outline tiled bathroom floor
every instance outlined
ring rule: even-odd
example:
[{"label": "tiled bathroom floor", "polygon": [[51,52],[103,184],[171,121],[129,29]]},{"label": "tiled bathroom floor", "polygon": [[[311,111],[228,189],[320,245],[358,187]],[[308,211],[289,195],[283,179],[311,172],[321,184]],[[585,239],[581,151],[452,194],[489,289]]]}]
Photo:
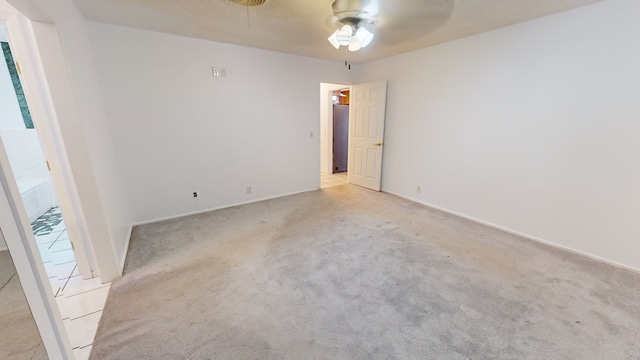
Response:
[{"label": "tiled bathroom floor", "polygon": [[348,182],[347,172],[338,173],[332,174],[321,173],[321,188],[324,188],[341,185],[349,183]]},{"label": "tiled bathroom floor", "polygon": [[31,224],[57,303],[75,355],[78,360],[89,358],[92,344],[105,303],[111,283],[102,284],[99,278],[84,280],[78,271],[72,248],[59,208],[56,207],[50,210]]}]

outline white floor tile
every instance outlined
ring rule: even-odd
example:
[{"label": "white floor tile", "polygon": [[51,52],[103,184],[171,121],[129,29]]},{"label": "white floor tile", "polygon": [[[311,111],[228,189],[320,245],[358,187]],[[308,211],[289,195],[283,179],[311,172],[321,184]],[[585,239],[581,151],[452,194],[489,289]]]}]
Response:
[{"label": "white floor tile", "polygon": [[69,250],[54,252],[51,253],[51,258],[55,266],[56,265],[65,264],[71,262],[75,262],[75,257],[72,250],[70,248]]},{"label": "white floor tile", "polygon": [[95,278],[83,280],[81,276],[75,276],[71,277],[64,287],[61,292],[65,297],[69,297],[78,294],[104,287],[109,287],[110,283],[103,284],[99,278]]},{"label": "white floor tile", "polygon": [[[68,283],[73,277],[73,275],[62,278],[55,277],[58,279],[58,284],[60,287],[59,296],[64,296],[63,291]],[[79,275],[78,277],[80,277]]]},{"label": "white floor tile", "polygon": [[66,229],[66,225],[65,225],[64,221],[62,221],[52,229],[54,230],[52,231],[62,231]]},{"label": "white floor tile", "polygon": [[60,280],[69,278],[75,269],[76,265],[75,261],[68,263],[56,265],[54,263],[51,269],[51,273],[47,273],[50,274],[57,276]]},{"label": "white floor tile", "polygon": [[83,280],[77,268],[74,256],[64,222],[55,226],[53,231],[46,235],[36,236],[36,240],[54,294],[72,345],[76,359],[88,359],[92,348],[92,344],[110,287],[110,283],[102,284],[99,278]]},{"label": "white floor tile", "polygon": [[48,251],[49,247],[56,241],[55,240],[48,242],[38,243],[37,246],[40,252],[47,251]]},{"label": "white floor tile", "polygon": [[50,279],[52,278],[57,279],[57,272],[56,274],[57,267],[50,261],[46,262],[44,262],[45,271]]},{"label": "white floor tile", "polygon": [[58,239],[52,244],[48,250],[53,253],[62,251],[67,250],[72,250],[71,243],[69,239]]},{"label": "white floor tile", "polygon": [[92,345],[91,345],[81,348],[73,349],[73,352],[76,360],[88,360],[89,358],[92,347]]},{"label": "white floor tile", "polygon": [[63,319],[73,319],[102,310],[104,307],[110,287],[108,284],[107,286],[70,296],[61,296],[56,298],[56,301]]},{"label": "white floor tile", "polygon": [[56,276],[52,278],[49,278],[49,281],[51,285],[53,292],[54,296],[56,296],[59,292],[61,287],[60,286],[59,281]]},{"label": "white floor tile", "polygon": [[58,238],[58,240],[67,239],[68,241],[69,237],[67,230],[66,230],[62,231],[62,232]]},{"label": "white floor tile", "polygon": [[40,244],[43,243],[50,243],[56,240],[62,233],[62,231],[55,231],[45,235],[43,235],[35,236],[36,240],[36,243]]},{"label": "white floor tile", "polygon": [[72,346],[72,348],[83,347],[92,344],[93,340],[95,336],[102,313],[102,311],[74,319],[63,320],[66,329]]},{"label": "white floor tile", "polygon": [[52,260],[51,253],[48,251],[42,251],[40,252],[40,256],[41,258],[43,263],[53,263]]},{"label": "white floor tile", "polygon": [[325,188],[330,187],[342,185],[348,183],[348,173],[344,172],[344,173],[331,174],[323,175],[321,177],[321,188]]}]

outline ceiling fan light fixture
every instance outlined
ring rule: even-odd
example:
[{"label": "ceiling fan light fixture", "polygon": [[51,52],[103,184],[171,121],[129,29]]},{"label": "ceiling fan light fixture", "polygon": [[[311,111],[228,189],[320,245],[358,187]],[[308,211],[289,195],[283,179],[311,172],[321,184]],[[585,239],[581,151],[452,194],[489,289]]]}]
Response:
[{"label": "ceiling fan light fixture", "polygon": [[355,35],[356,38],[358,39],[361,46],[363,48],[370,44],[374,37],[374,34],[369,31],[365,28],[364,27],[360,27],[357,31]]},{"label": "ceiling fan light fixture", "polygon": [[369,45],[375,35],[365,28],[357,25],[353,26],[349,24],[345,24],[339,29],[335,31],[332,35],[328,37],[328,41],[338,50],[341,46],[347,46],[349,51],[357,51]]},{"label": "ceiling fan light fixture", "polygon": [[337,37],[337,35],[340,30],[336,30],[329,38],[328,36],[328,40],[331,44],[333,46],[337,49],[339,49],[341,45],[338,40]]},{"label": "ceiling fan light fixture", "polygon": [[337,40],[340,45],[346,46],[350,44],[351,40],[353,37],[353,28],[349,25],[345,25],[336,33]]},{"label": "ceiling fan light fixture", "polygon": [[354,37],[352,37],[348,45],[348,50],[353,52],[356,51],[360,50],[362,47],[362,46],[359,40],[355,35]]},{"label": "ceiling fan light fixture", "polygon": [[378,0],[334,0],[332,6],[332,10],[336,20],[343,25],[327,39],[337,50],[341,46],[346,46],[349,51],[357,51],[369,45],[375,35],[362,25],[375,25],[378,12]]}]

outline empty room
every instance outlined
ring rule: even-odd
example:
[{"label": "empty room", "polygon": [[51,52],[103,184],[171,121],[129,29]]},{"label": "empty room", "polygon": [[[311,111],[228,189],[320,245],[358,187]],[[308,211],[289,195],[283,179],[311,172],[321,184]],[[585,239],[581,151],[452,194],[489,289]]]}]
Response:
[{"label": "empty room", "polygon": [[0,156],[2,236],[13,263],[2,277],[30,305],[29,328],[37,327],[39,335],[24,341],[32,352],[15,350],[11,358],[74,359],[638,359],[640,355],[640,165],[640,109],[637,98],[640,81],[640,4],[637,0],[497,1],[441,0],[200,0],[196,1],[98,0],[0,0],[0,17],[40,142],[71,246],[81,273],[71,273],[55,290],[41,242],[27,231],[34,226],[26,214],[6,155]]}]

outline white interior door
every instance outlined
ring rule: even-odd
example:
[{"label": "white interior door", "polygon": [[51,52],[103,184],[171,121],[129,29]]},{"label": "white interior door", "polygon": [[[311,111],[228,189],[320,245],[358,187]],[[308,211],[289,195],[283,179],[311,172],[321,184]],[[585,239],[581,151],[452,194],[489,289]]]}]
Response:
[{"label": "white interior door", "polygon": [[349,150],[348,171],[348,177],[350,183],[378,191],[381,189],[381,176],[385,117],[387,80],[353,85],[351,90],[350,105]]}]

